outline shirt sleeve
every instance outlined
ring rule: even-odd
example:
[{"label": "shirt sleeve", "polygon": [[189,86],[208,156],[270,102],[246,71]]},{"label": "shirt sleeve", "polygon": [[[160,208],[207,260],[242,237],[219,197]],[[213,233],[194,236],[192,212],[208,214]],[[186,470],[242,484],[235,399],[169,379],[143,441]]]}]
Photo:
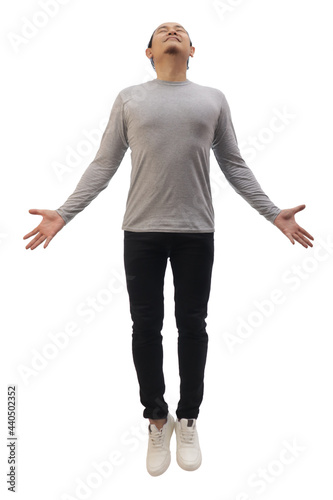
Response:
[{"label": "shirt sleeve", "polygon": [[265,193],[256,179],[253,173],[247,165],[241,155],[239,149],[235,131],[233,126],[230,109],[227,100],[221,91],[222,99],[222,105],[212,145],[212,148],[217,161],[227,180],[236,192],[240,195],[255,209],[269,221],[273,223],[276,217],[282,211],[270,199]]},{"label": "shirt sleeve", "polygon": [[64,204],[55,211],[64,219],[66,224],[69,222],[80,212],[103,190],[107,187],[111,179],[116,172],[129,146],[128,142],[126,122],[124,112],[124,105],[120,92],[115,100],[110,114],[108,123],[102,137],[99,149],[94,159],[84,172],[75,190],[68,198]]}]

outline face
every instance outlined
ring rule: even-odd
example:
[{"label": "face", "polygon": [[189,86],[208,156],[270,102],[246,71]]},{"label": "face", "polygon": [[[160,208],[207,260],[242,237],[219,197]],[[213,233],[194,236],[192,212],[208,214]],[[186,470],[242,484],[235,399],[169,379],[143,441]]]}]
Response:
[{"label": "face", "polygon": [[149,58],[153,57],[155,63],[163,58],[163,54],[183,54],[185,65],[189,56],[194,54],[194,47],[190,47],[190,39],[184,27],[176,23],[163,23],[154,32],[151,48],[146,50],[146,54]]}]

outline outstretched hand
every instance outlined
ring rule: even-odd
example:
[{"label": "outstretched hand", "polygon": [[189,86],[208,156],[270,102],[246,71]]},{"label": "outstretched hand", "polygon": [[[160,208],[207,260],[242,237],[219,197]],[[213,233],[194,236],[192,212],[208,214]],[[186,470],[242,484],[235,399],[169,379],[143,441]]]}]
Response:
[{"label": "outstretched hand", "polygon": [[306,248],[309,246],[313,247],[312,243],[308,239],[314,240],[313,236],[309,234],[306,230],[297,224],[294,217],[296,213],[304,209],[307,206],[303,204],[296,207],[290,209],[286,209],[282,210],[274,220],[274,224],[288,237],[292,244],[294,244],[295,240]]},{"label": "outstretched hand", "polygon": [[45,249],[47,247],[54,236],[65,226],[65,222],[61,216],[54,210],[48,210],[30,209],[29,213],[43,216],[41,223],[32,231],[24,236],[23,239],[26,239],[36,234],[38,235],[24,248],[33,250],[34,249],[46,240],[44,247]]}]

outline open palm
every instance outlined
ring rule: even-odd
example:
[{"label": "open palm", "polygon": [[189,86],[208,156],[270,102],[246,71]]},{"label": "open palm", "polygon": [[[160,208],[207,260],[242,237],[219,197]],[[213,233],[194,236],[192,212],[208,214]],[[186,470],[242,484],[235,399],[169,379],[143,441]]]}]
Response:
[{"label": "open palm", "polygon": [[308,233],[305,229],[298,225],[295,219],[295,214],[303,209],[307,206],[303,204],[290,209],[286,209],[282,210],[274,220],[274,224],[288,237],[292,244],[294,244],[295,240],[306,248],[309,246],[314,247],[309,239],[314,240],[313,236]]},{"label": "open palm", "polygon": [[36,235],[34,239],[24,248],[29,249],[30,247],[32,251],[34,249],[38,246],[45,241],[44,248],[48,246],[53,237],[65,226],[65,222],[59,214],[54,210],[48,210],[30,209],[29,213],[43,216],[41,223],[32,231],[24,236],[23,239],[31,238],[29,237]]}]

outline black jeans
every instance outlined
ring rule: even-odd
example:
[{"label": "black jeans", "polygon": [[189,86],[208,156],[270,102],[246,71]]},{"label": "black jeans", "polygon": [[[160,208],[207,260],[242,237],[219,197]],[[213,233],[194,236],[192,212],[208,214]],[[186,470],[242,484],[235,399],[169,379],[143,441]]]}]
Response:
[{"label": "black jeans", "polygon": [[176,325],[178,330],[178,354],[180,385],[180,398],[176,413],[178,418],[197,418],[203,397],[204,383],[204,372],[207,354],[208,338],[206,327],[207,308],[211,284],[211,278],[214,255],[214,233],[131,232],[124,230],[124,262],[131,317],[133,321],[132,346],[133,358],[140,389],[140,401],[145,408],[143,414],[144,418],[157,419],[167,418],[168,406],[164,399],[165,386],[163,370],[162,330],[164,314],[164,297],[163,293],[165,272],[168,258],[170,259],[173,275]]}]

